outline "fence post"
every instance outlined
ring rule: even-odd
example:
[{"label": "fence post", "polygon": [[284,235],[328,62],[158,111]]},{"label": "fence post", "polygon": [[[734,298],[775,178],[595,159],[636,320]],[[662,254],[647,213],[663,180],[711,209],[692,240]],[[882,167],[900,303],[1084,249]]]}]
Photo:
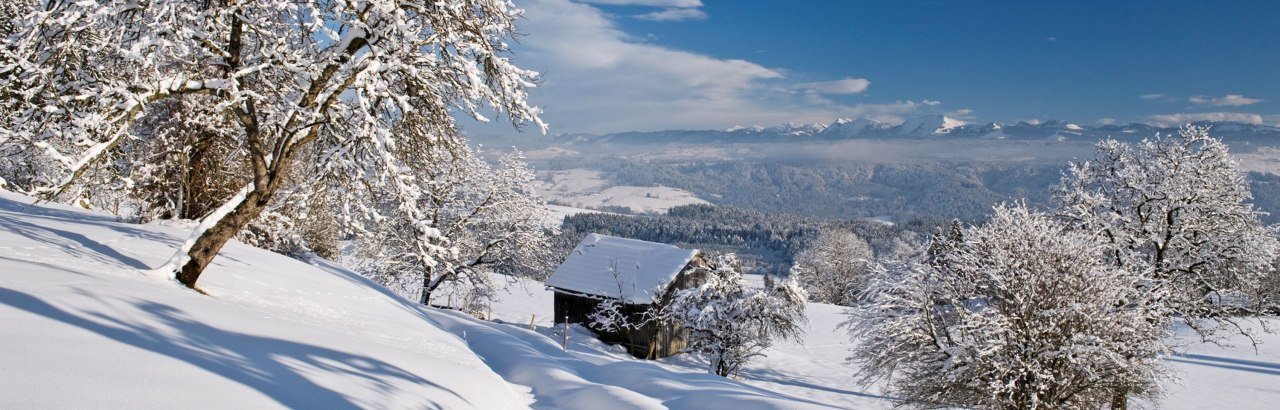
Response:
[{"label": "fence post", "polygon": [[567,345],[569,326],[568,318],[569,317],[565,316],[563,332],[562,345],[562,350],[567,351]]},{"label": "fence post", "polygon": [[535,330],[535,326],[534,324],[536,316],[536,314],[532,314],[531,317],[529,324],[529,330]]}]

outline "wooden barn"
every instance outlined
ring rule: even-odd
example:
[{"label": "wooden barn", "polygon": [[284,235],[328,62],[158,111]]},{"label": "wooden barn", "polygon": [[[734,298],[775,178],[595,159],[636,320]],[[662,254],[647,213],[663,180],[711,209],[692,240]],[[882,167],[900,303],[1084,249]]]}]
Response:
[{"label": "wooden barn", "polygon": [[[635,323],[639,323],[643,313],[656,303],[668,303],[673,292],[703,283],[708,272],[706,258],[697,250],[682,249],[671,245],[590,233],[548,279],[547,284],[554,292],[554,311],[556,323],[578,323],[585,326],[592,321],[589,317],[603,300],[614,299],[623,302],[623,312]],[[623,345],[636,357],[653,359],[670,356],[681,352],[685,345],[685,332],[680,325],[673,323],[651,323],[638,330],[629,332],[596,332],[602,341]]]}]

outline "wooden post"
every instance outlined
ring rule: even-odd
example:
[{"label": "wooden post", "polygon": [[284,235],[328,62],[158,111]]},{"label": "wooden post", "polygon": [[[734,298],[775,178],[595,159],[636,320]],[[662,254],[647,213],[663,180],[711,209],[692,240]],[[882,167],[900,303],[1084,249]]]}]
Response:
[{"label": "wooden post", "polygon": [[451,293],[448,297],[447,306],[448,308],[452,308],[452,295]]},{"label": "wooden post", "polygon": [[567,351],[567,345],[569,326],[568,318],[569,317],[565,316],[563,332],[562,345],[562,350]]},{"label": "wooden post", "polygon": [[493,320],[492,311],[492,305],[491,301],[488,305],[488,309],[487,320],[491,321]]},{"label": "wooden post", "polygon": [[531,315],[531,319],[529,323],[529,330],[535,330],[535,326],[534,324],[536,316],[536,314],[532,314],[534,315]]}]

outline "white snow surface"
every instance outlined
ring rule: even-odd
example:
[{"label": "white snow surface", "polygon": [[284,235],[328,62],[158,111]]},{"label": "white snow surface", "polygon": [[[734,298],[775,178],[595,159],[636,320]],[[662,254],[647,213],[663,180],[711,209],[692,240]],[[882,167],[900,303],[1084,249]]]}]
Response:
[{"label": "white snow surface", "polygon": [[[749,362],[737,381],[798,400],[849,409],[888,409],[894,407],[892,399],[884,396],[880,386],[861,387],[852,382],[857,367],[845,361],[853,344],[840,324],[847,320],[846,307],[811,302],[807,307],[808,326],[802,342],[785,341],[766,351],[766,356]],[[1280,400],[1280,334],[1259,333],[1260,344],[1256,353],[1248,340],[1241,336],[1229,338],[1225,347],[1199,342],[1186,328],[1179,328],[1176,343],[1182,346],[1182,355],[1168,358],[1168,364],[1181,380],[1165,384],[1165,397],[1157,403],[1132,403],[1138,408],[1181,409],[1273,409]],[[534,314],[539,331],[551,335],[552,293],[537,286],[534,281],[499,293],[492,315],[499,321],[527,325]],[[580,357],[594,357],[598,360],[637,361],[614,347],[606,346],[589,336],[584,329],[571,328],[570,351]],[[680,355],[651,362],[673,373],[706,373],[706,362]],[[1280,318],[1266,319],[1272,328],[1280,329]],[[746,275],[748,281],[759,282],[759,278]],[[733,406],[714,406],[718,408],[737,409]]]},{"label": "white snow surface", "polygon": [[[182,242],[188,231],[168,226],[119,223],[112,216],[60,205],[32,205],[33,199],[0,190],[0,370],[0,408],[465,408],[626,409],[686,408],[785,409],[831,408],[818,402],[707,374],[701,367],[636,360],[616,348],[599,343],[580,327],[570,327],[569,350],[561,351],[559,326],[551,326],[551,293],[537,282],[520,282],[506,289],[489,322],[454,311],[422,308],[343,268],[321,259],[309,264],[231,241],[199,280],[203,295],[175,283],[144,276],[144,271],[163,262]],[[534,330],[527,330],[531,315],[536,314]]]},{"label": "white snow surface", "polygon": [[229,242],[198,282],[205,296],[174,283],[144,276],[144,271],[165,261],[186,237],[187,231],[162,226],[119,223],[107,215],[55,205],[32,205],[33,199],[0,190],[0,352],[0,408],[524,408],[531,402],[526,389],[504,382],[460,339],[436,322],[449,316],[418,308],[352,272],[321,260],[312,265],[235,242]]},{"label": "white snow surface", "polygon": [[697,250],[682,249],[673,245],[622,238],[592,233],[586,236],[547,280],[547,285],[558,288],[586,294],[616,297],[630,303],[643,304],[652,302],[655,288],[671,282],[696,254]]}]

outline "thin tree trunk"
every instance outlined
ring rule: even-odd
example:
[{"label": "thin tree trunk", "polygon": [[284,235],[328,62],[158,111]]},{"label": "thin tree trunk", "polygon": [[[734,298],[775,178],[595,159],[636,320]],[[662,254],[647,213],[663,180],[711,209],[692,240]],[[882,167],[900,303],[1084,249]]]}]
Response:
[{"label": "thin tree trunk", "polygon": [[431,306],[429,304],[432,291],[433,290],[429,287],[430,277],[428,274],[424,279],[423,286],[419,302],[422,305],[427,306]]},{"label": "thin tree trunk", "polygon": [[425,271],[423,279],[423,286],[419,303],[425,306],[430,306],[431,294],[445,281],[442,279],[437,281],[433,284],[432,282],[433,270],[428,267]]}]

